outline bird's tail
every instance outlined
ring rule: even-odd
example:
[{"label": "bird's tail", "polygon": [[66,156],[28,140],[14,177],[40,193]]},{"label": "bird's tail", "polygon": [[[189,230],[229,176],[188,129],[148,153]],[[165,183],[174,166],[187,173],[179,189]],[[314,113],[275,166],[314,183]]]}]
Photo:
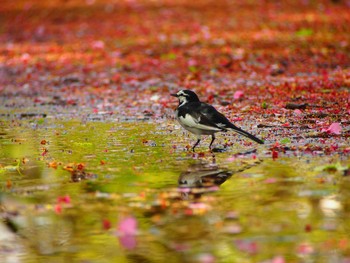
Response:
[{"label": "bird's tail", "polygon": [[264,144],[264,142],[260,139],[249,133],[233,125],[233,127],[230,127],[230,131],[231,130],[240,134],[260,144]]}]

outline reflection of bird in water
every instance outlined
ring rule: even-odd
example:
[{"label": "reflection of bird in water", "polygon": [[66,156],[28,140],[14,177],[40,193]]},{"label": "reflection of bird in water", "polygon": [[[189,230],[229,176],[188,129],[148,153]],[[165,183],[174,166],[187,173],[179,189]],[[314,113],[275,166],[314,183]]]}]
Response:
[{"label": "reflection of bird in water", "polygon": [[197,188],[210,187],[215,185],[219,186],[232,176],[232,172],[228,170],[222,169],[215,165],[211,165],[200,162],[193,164],[189,167],[187,171],[181,173],[178,182],[180,188]]},{"label": "reflection of bird in water", "polygon": [[[243,172],[243,171],[248,169],[261,163],[263,160],[256,160],[250,163],[244,165],[235,170],[230,170],[222,168],[216,165],[215,158],[213,158],[213,163],[207,163],[203,161],[198,162],[190,165],[187,170],[181,173],[178,180],[178,185],[180,189],[185,189],[181,191],[182,193],[182,197],[187,199],[190,194],[195,195],[193,196],[198,197],[205,192],[213,191],[213,186],[220,186],[235,173]],[[238,153],[235,157],[248,155],[255,152],[257,150],[250,150],[250,151]]]},{"label": "reflection of bird in water", "polygon": [[213,186],[219,186],[232,176],[233,172],[224,169],[220,169],[217,165],[200,162],[200,163],[191,164],[187,171],[181,173],[178,180],[178,184],[180,189],[184,189],[184,191],[181,191],[181,199],[189,199],[191,196],[195,198],[199,198],[203,193],[213,191]]}]

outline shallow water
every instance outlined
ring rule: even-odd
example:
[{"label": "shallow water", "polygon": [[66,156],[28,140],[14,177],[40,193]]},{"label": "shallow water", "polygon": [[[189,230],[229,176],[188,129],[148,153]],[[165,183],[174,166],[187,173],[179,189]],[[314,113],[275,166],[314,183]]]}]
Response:
[{"label": "shallow water", "polygon": [[[288,151],[273,160],[268,145],[252,145],[246,147],[237,142],[223,152],[209,153],[206,148],[210,140],[203,141],[196,154],[187,151],[186,146],[194,142],[194,138],[186,134],[171,121],[161,120],[156,124],[147,121],[85,120],[46,118],[39,117],[5,118],[0,123],[0,159],[1,207],[0,262],[275,262],[350,262],[349,217],[349,191],[350,181],[343,168],[349,163],[349,156],[337,154],[321,156]],[[221,149],[226,141],[239,142],[243,139],[235,135],[219,135],[216,144]],[[321,168],[326,164],[335,164],[339,162],[338,168],[331,169]]]}]

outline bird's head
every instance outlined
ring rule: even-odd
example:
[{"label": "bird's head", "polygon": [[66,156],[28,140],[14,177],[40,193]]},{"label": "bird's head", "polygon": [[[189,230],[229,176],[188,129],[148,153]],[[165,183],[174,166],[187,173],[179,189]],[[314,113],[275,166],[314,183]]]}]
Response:
[{"label": "bird's head", "polygon": [[182,105],[188,102],[195,102],[199,101],[199,99],[197,95],[193,91],[189,90],[180,90],[180,91],[174,94],[171,94],[171,96],[177,97],[179,100],[179,104]]}]

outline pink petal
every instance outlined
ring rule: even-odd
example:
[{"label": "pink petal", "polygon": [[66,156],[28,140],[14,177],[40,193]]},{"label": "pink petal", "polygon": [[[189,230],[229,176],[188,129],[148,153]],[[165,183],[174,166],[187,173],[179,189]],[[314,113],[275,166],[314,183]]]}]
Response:
[{"label": "pink petal", "polygon": [[341,128],[340,123],[332,123],[326,131],[328,133],[337,134],[341,134],[342,126]]},{"label": "pink petal", "polygon": [[119,222],[118,227],[118,231],[121,236],[126,235],[135,235],[137,231],[137,222],[135,218],[133,217],[128,217]]},{"label": "pink petal", "polygon": [[118,225],[118,238],[120,243],[123,247],[128,249],[132,249],[136,247],[136,238],[135,236],[137,232],[137,220],[133,217],[128,217],[121,220]]},{"label": "pink petal", "polygon": [[198,255],[197,260],[197,262],[204,263],[212,263],[216,262],[215,257],[212,255],[208,253],[205,253]]},{"label": "pink petal", "polygon": [[71,199],[69,195],[64,195],[66,196],[59,196],[57,199],[57,203],[64,203],[69,204],[71,203]]},{"label": "pink petal", "polygon": [[233,97],[235,98],[233,99],[239,99],[243,98],[244,94],[243,91],[237,91],[235,92]]},{"label": "pink petal", "polygon": [[228,163],[229,162],[232,162],[236,160],[236,157],[232,156],[234,157],[231,157],[227,158]]},{"label": "pink petal", "polygon": [[189,59],[187,63],[188,63],[188,66],[196,66],[198,64],[196,60],[194,59]]},{"label": "pink petal", "polygon": [[120,236],[119,239],[120,244],[125,248],[130,249],[134,249],[136,246],[136,239],[134,235],[127,235],[123,236]]},{"label": "pink petal", "polygon": [[236,240],[235,243],[238,249],[242,251],[250,254],[254,254],[258,253],[259,250],[258,245],[256,242],[250,241],[240,240]]},{"label": "pink petal", "polygon": [[301,243],[303,244],[299,244],[297,248],[297,253],[300,254],[305,255],[312,254],[314,251],[314,249],[310,244],[306,243]]},{"label": "pink petal", "polygon": [[303,112],[299,109],[295,109],[294,112],[296,115],[301,115],[302,113]]},{"label": "pink petal", "polygon": [[56,214],[61,214],[62,212],[62,206],[60,204],[56,204],[54,207],[54,210]]},{"label": "pink petal", "polygon": [[284,258],[285,257],[279,256],[275,256],[277,257],[273,258],[272,263],[285,263],[286,262]]},{"label": "pink petal", "polygon": [[272,184],[277,182],[277,179],[275,178],[267,178],[265,181],[266,184]]},{"label": "pink petal", "polygon": [[20,59],[22,60],[22,62],[27,63],[31,58],[31,57],[28,53],[24,53],[24,55],[23,53]]},{"label": "pink petal", "polygon": [[103,41],[99,40],[98,41],[94,41],[92,44],[92,48],[96,49],[100,49],[100,50],[105,48],[105,43]]}]

